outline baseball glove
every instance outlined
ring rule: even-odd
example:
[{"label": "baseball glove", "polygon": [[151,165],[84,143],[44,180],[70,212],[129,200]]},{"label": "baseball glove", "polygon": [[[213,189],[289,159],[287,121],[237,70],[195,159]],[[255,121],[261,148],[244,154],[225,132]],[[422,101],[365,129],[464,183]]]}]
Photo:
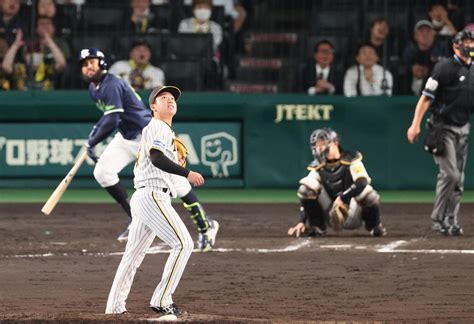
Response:
[{"label": "baseball glove", "polygon": [[330,224],[332,228],[336,231],[341,231],[343,227],[344,223],[347,218],[349,213],[348,208],[346,205],[334,205],[330,213]]},{"label": "baseball glove", "polygon": [[175,139],[175,143],[177,151],[178,158],[178,162],[182,167],[186,167],[186,162],[187,152],[188,152],[186,147],[182,141],[177,137]]}]

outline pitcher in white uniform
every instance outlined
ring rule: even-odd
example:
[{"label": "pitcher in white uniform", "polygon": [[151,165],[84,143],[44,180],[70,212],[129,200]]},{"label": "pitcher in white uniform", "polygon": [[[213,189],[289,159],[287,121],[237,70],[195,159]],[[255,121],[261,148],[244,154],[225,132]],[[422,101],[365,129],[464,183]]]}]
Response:
[{"label": "pitcher in white uniform", "polygon": [[155,290],[150,302],[150,308],[160,314],[159,320],[174,320],[186,313],[173,302],[172,296],[180,280],[189,258],[193,250],[193,240],[181,219],[171,204],[171,198],[176,197],[176,192],[173,179],[174,175],[179,175],[187,178],[189,182],[195,186],[203,185],[204,179],[201,174],[188,170],[178,164],[175,142],[175,134],[171,127],[173,118],[177,111],[177,106],[176,102],[181,94],[180,90],[173,86],[163,86],[153,90],[150,96],[151,108],[153,117],[149,124],[143,129],[139,152],[134,170],[134,183],[136,191],[133,195],[131,201],[132,221],[128,240],[124,254],[116,273],[106,306],[106,314],[119,314],[126,313],[126,300],[131,288],[135,273],[143,260],[147,250],[156,236],[171,247],[171,252],[165,265],[161,280]]}]

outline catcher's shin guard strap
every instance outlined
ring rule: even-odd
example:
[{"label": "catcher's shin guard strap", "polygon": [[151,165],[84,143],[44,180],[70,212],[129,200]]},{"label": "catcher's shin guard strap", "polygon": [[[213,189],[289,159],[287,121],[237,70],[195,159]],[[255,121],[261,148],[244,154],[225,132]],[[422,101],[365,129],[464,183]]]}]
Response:
[{"label": "catcher's shin guard strap", "polygon": [[205,233],[209,227],[209,223],[204,210],[199,202],[195,202],[190,204],[183,203],[183,206],[190,212],[191,216],[192,221],[198,226],[198,231],[202,233]]}]

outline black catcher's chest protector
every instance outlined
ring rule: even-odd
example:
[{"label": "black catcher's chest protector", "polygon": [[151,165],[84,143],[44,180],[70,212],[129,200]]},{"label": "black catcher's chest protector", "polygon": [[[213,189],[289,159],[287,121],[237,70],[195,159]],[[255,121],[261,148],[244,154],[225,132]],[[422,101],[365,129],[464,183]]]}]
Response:
[{"label": "black catcher's chest protector", "polygon": [[323,185],[331,199],[333,200],[348,188],[352,185],[353,181],[350,171],[349,165],[342,164],[338,162],[333,164],[328,164],[321,168],[319,172],[321,179]]}]

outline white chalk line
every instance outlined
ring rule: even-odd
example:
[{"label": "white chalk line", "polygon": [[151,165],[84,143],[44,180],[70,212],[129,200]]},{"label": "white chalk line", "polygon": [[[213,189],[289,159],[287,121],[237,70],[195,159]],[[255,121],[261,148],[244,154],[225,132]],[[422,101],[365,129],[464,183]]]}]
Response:
[{"label": "white chalk line", "polygon": [[[470,249],[399,249],[399,247],[409,245],[421,239],[413,239],[408,241],[404,240],[393,241],[386,244],[373,246],[369,245],[339,244],[333,244],[321,245],[313,244],[316,240],[307,239],[281,248],[214,248],[211,253],[227,253],[231,252],[254,253],[284,253],[297,251],[309,247],[326,250],[344,251],[351,250],[360,250],[371,251],[379,253],[393,253],[436,254],[474,254],[474,250]],[[59,253],[47,252],[49,253],[10,255],[6,255],[0,256],[0,258],[42,258],[58,256],[63,256],[78,255],[74,253]],[[84,248],[79,255],[88,256],[100,257],[117,256],[121,256],[125,252],[88,252]],[[167,254],[171,251],[166,245],[162,244],[151,247],[147,250],[147,254]],[[195,249],[194,252],[202,253],[202,251]],[[64,245],[62,244],[54,244],[57,245]]]}]

